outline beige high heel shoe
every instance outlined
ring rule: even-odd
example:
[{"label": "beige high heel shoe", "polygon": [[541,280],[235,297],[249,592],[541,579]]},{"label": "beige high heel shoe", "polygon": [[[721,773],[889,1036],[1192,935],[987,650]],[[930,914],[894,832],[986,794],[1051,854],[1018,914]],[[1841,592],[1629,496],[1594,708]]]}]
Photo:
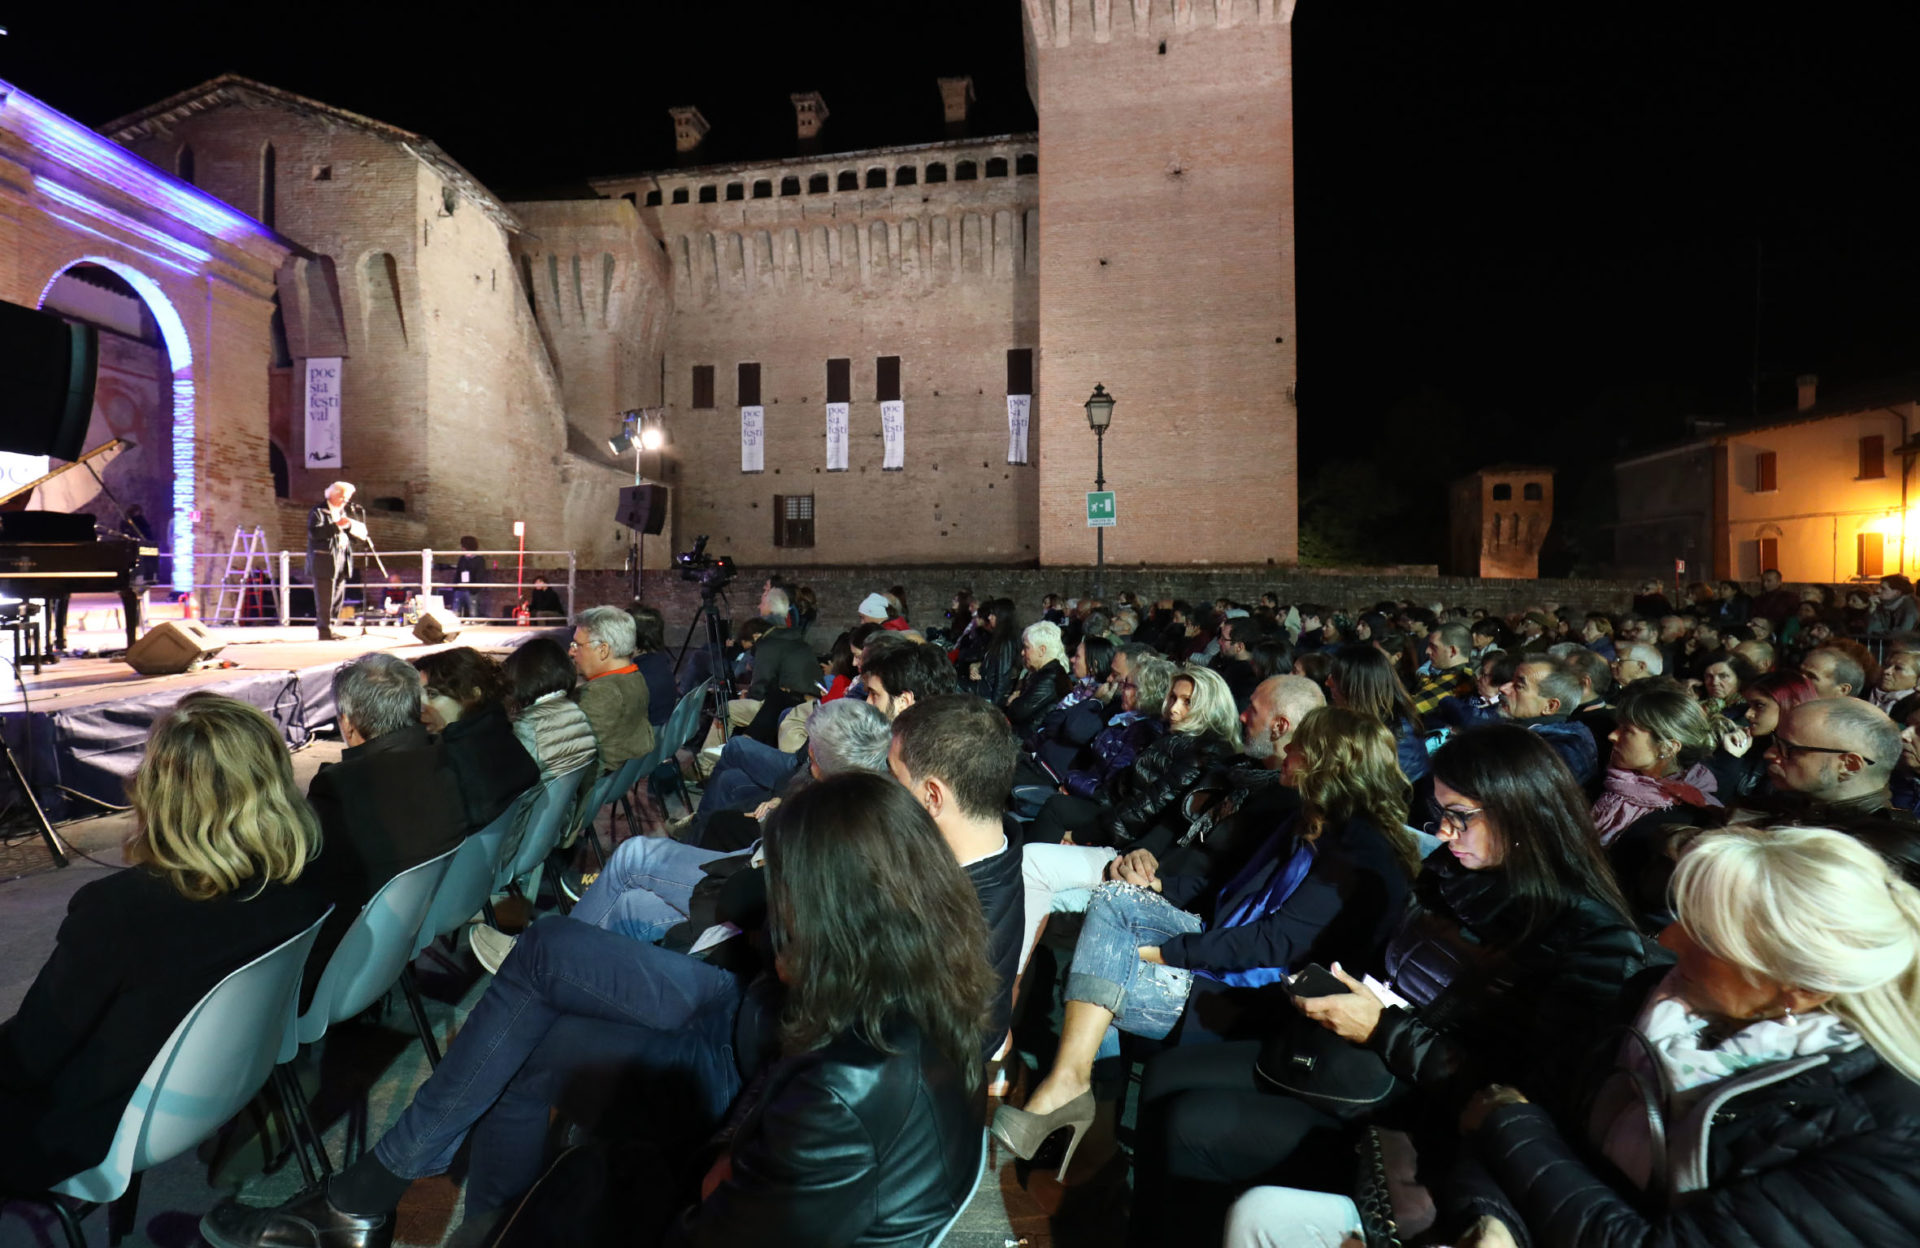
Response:
[{"label": "beige high heel shoe", "polygon": [[1089,1089],[1045,1116],[1003,1105],[996,1111],[991,1127],[992,1136],[1017,1157],[1030,1161],[1049,1137],[1061,1129],[1071,1129],[1072,1134],[1056,1178],[1063,1181],[1077,1146],[1096,1116],[1095,1098]]}]

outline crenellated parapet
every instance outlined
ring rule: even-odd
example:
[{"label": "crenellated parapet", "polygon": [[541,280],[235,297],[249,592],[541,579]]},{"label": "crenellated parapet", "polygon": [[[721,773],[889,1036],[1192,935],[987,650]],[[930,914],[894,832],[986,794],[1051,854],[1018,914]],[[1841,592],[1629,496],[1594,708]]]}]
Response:
[{"label": "crenellated parapet", "polygon": [[1026,35],[1036,48],[1062,48],[1078,43],[1105,43],[1118,38],[1163,38],[1204,29],[1220,30],[1291,23],[1296,0],[1023,0]]},{"label": "crenellated parapet", "polygon": [[1038,153],[1035,135],[1011,135],[756,163],[725,165],[595,180],[599,193],[631,203],[666,251],[676,302],[683,306],[822,288],[886,287],[905,290],[1028,278],[1038,275]]}]

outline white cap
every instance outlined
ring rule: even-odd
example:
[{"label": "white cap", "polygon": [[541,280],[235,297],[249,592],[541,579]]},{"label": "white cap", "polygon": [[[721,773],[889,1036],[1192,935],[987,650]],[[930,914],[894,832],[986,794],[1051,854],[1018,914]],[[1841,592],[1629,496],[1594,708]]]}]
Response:
[{"label": "white cap", "polygon": [[866,596],[859,604],[856,612],[863,617],[883,621],[889,619],[890,609],[887,599],[881,593],[875,592]]}]

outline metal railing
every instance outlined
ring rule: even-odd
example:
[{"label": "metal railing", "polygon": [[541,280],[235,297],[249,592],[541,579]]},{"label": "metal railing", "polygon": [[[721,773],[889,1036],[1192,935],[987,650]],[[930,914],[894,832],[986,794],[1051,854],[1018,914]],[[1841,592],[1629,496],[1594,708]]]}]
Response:
[{"label": "metal railing", "polygon": [[[460,593],[471,596],[464,606],[507,607],[506,614],[460,613],[463,618],[484,623],[512,623],[515,617],[512,609],[527,598],[535,574],[549,580],[550,587],[563,595],[563,621],[575,612],[578,573],[574,552],[567,550],[422,550],[354,552],[355,576],[346,586],[349,602],[359,593],[359,611],[368,611],[391,590],[402,590],[408,599],[439,593],[448,609],[455,609]],[[226,581],[228,553],[194,554],[195,577],[191,589],[203,619],[224,590],[243,589],[238,618],[206,623],[273,624],[315,623],[315,614],[291,614],[294,590],[313,591],[305,575],[305,551],[267,552],[267,577],[244,583]],[[466,556],[505,558],[510,571],[524,555],[527,579],[511,581],[460,582],[452,562]],[[564,560],[564,588],[546,569],[557,570]],[[379,569],[383,561],[388,573],[402,576],[398,583],[381,577]],[[373,609],[369,618],[395,618],[382,609]]]}]

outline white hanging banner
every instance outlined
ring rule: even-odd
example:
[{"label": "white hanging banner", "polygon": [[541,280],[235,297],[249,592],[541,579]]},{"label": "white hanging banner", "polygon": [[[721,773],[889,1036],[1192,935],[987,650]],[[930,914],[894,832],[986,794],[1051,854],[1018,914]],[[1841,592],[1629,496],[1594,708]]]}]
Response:
[{"label": "white hanging banner", "polygon": [[880,408],[884,447],[883,471],[899,471],[904,469],[904,402],[900,400],[888,400],[880,402]]},{"label": "white hanging banner", "polygon": [[310,358],[306,360],[304,395],[305,405],[305,466],[310,469],[332,469],[342,466],[340,427],[341,358]]},{"label": "white hanging banner", "polygon": [[764,406],[741,406],[741,472],[746,473],[756,473],[764,471]]},{"label": "white hanging banner", "polygon": [[846,471],[848,467],[848,451],[850,404],[843,402],[830,402],[825,405],[827,456],[826,467],[828,471]]},{"label": "white hanging banner", "polygon": [[1031,395],[1007,395],[1009,430],[1009,439],[1006,462],[1013,464],[1028,464],[1028,438]]}]

